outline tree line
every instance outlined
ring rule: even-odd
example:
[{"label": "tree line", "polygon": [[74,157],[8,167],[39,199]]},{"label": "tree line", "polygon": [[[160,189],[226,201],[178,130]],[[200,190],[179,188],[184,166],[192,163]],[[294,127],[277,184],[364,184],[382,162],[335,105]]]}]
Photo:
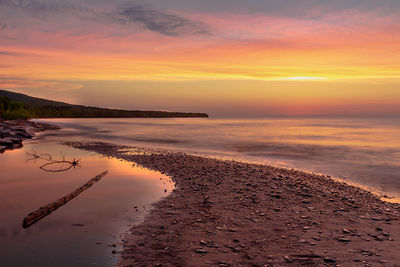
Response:
[{"label": "tree line", "polygon": [[12,100],[4,96],[0,96],[0,117],[7,120],[38,118],[169,118],[174,117],[178,118],[189,117],[208,117],[208,115],[203,113],[188,113],[178,112],[156,111],[123,110],[80,106],[76,105],[62,106],[38,106],[28,105],[22,102]]}]

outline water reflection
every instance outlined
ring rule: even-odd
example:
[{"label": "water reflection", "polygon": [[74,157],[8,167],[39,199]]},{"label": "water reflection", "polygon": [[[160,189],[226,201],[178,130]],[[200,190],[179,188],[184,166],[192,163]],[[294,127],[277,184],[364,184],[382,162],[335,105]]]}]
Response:
[{"label": "water reflection", "polygon": [[[111,266],[115,264],[116,260],[111,251],[119,249],[108,245],[117,242],[119,235],[128,229],[127,225],[140,222],[152,203],[165,196],[173,189],[173,184],[169,178],[157,172],[137,167],[133,167],[131,163],[114,159],[103,158],[96,154],[79,150],[53,143],[38,143],[30,142],[21,149],[9,151],[0,155],[0,249],[0,266],[86,266],[96,263],[96,266]],[[22,228],[21,223],[24,217],[31,212],[73,191],[104,170],[109,170],[109,174],[90,188],[39,222],[27,229]],[[39,154],[64,155],[68,158],[80,158],[81,168],[73,168],[66,172],[46,172],[40,169],[40,162],[26,161],[26,152],[31,153],[35,151]]]},{"label": "water reflection", "polygon": [[34,161],[35,163],[38,161],[44,162],[39,168],[43,170],[43,171],[54,172],[60,172],[67,171],[73,168],[81,167],[79,164],[80,159],[76,159],[74,158],[70,160],[66,159],[64,154],[61,159],[55,159],[52,155],[48,153],[42,154],[37,154],[36,151],[32,151],[34,152],[28,152],[26,153],[27,157],[27,161]]}]

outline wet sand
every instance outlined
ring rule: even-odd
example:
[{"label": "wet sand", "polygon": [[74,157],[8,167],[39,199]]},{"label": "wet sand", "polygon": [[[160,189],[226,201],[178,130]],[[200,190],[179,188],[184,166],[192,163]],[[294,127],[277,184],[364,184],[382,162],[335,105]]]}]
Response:
[{"label": "wet sand", "polygon": [[[124,240],[124,250],[120,252],[119,266],[318,266],[322,265],[343,266],[400,266],[400,205],[381,201],[377,196],[363,189],[339,182],[324,176],[314,175],[295,170],[289,170],[269,166],[230,161],[226,161],[190,155],[183,153],[158,152],[102,143],[73,143],[72,146],[131,161],[150,169],[162,172],[172,177],[177,187],[170,195],[154,205],[154,209],[149,213],[142,224],[133,227]],[[140,153],[125,153],[130,150]]]}]

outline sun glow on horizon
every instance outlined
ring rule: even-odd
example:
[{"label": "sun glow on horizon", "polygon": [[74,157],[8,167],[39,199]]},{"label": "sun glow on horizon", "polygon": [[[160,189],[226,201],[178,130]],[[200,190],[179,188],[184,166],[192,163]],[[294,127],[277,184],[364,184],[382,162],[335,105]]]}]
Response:
[{"label": "sun glow on horizon", "polygon": [[309,77],[303,76],[299,76],[297,77],[291,77],[279,78],[276,80],[328,80],[328,78],[324,77]]}]

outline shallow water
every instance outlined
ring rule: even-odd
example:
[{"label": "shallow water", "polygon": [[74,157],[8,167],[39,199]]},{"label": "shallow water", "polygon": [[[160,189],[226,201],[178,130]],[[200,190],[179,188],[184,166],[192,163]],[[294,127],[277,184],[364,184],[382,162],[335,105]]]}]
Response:
[{"label": "shallow water", "polygon": [[85,141],[102,141],[146,147],[166,149],[248,161],[263,163],[321,173],[346,179],[390,194],[399,197],[400,193],[400,119],[342,119],[323,118],[319,119],[165,119],[62,119],[44,120],[62,126],[62,130],[43,133],[42,138],[58,140],[67,136],[70,140]]},{"label": "shallow water", "polygon": [[[0,266],[114,266],[117,259],[111,251],[121,249],[120,245],[121,235],[128,229],[130,224],[139,223],[152,203],[169,194],[173,188],[173,184],[170,179],[160,173],[132,166],[132,163],[111,158],[104,158],[97,154],[79,150],[43,140],[27,142],[22,149],[7,151],[0,156]],[[27,229],[22,228],[22,221],[29,213],[60,198],[78,188],[92,178],[106,170],[110,171],[105,177],[71,201]],[[79,159],[79,167],[62,172],[48,172],[39,168],[46,160],[31,160],[30,156],[25,153],[51,154],[54,159],[60,159],[64,156],[66,160]],[[53,171],[63,166],[52,165]]]}]

